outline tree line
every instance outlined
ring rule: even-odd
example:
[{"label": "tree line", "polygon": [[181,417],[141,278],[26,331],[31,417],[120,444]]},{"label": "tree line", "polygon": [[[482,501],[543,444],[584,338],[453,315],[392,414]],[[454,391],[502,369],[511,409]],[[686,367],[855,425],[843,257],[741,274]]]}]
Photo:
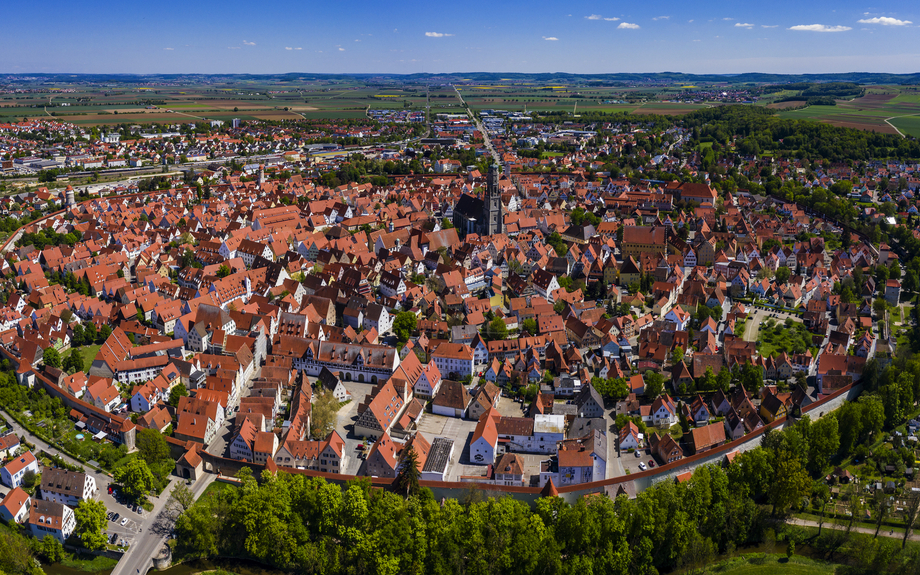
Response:
[{"label": "tree line", "polygon": [[[234,556],[251,558],[275,567],[309,573],[598,573],[647,574],[703,566],[719,554],[762,542],[790,509],[820,508],[830,495],[822,477],[841,450],[841,437],[847,426],[834,415],[812,422],[806,417],[788,430],[767,432],[761,447],[739,454],[728,466],[708,465],[697,468],[687,482],[662,481],[635,497],[588,496],[571,505],[558,497],[541,497],[534,506],[473,487],[459,500],[436,501],[428,489],[413,489],[411,481],[397,481],[409,495],[371,488],[368,479],[356,479],[341,487],[317,478],[296,474],[264,472],[258,482],[247,467],[241,472],[242,486],[214,492],[187,509],[176,522],[178,555],[188,557]],[[890,545],[881,561],[877,552],[857,559],[875,563],[878,572],[918,569],[918,556],[912,549],[900,551]],[[838,552],[846,552],[848,543],[829,544]],[[838,536],[826,530],[827,538]]]}]

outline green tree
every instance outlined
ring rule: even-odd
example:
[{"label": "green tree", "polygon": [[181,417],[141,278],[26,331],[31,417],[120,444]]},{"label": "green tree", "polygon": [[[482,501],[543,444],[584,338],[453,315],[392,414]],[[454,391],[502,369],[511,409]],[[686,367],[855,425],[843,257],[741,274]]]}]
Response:
[{"label": "green tree", "polygon": [[159,430],[153,429],[142,429],[136,433],[135,443],[139,456],[150,465],[155,464],[165,459],[170,459],[170,448],[165,438]]},{"label": "green tree", "polygon": [[64,560],[65,554],[63,546],[57,538],[47,533],[42,539],[39,548],[40,555],[49,563],[59,563]]},{"label": "green tree", "polygon": [[179,516],[175,524],[176,538],[186,552],[193,557],[206,557],[218,554],[218,526],[215,521],[214,513],[211,504],[194,505]]},{"label": "green tree", "polygon": [[531,335],[537,335],[538,326],[537,321],[533,318],[526,318],[522,323],[522,327],[524,331]]},{"label": "green tree", "polygon": [[775,474],[768,493],[770,501],[773,506],[773,514],[783,513],[789,506],[803,498],[811,490],[811,481],[798,456],[784,449],[777,454],[775,464]]},{"label": "green tree", "polygon": [[675,364],[682,362],[684,357],[684,350],[680,347],[675,347],[672,353],[672,362]]},{"label": "green tree", "polygon": [[662,392],[664,388],[664,377],[659,373],[649,370],[644,373],[645,389],[645,395],[650,399],[657,398]]},{"label": "green tree", "polygon": [[788,267],[784,266],[780,266],[776,271],[775,276],[775,280],[780,284],[785,284],[789,279],[791,275],[791,271]]},{"label": "green tree", "polygon": [[91,321],[87,322],[84,328],[84,343],[87,345],[92,345],[96,341],[97,335],[97,330],[95,324]]},{"label": "green tree", "polygon": [[137,502],[142,502],[146,500],[146,496],[154,487],[155,480],[146,462],[142,459],[137,457],[132,459],[125,465],[116,470],[113,476],[114,481],[122,486],[122,492],[131,500]]},{"label": "green tree", "polygon": [[397,315],[393,323],[393,331],[400,342],[406,342],[417,327],[417,317],[414,313],[407,311],[397,313]]},{"label": "green tree", "polygon": [[103,344],[108,338],[112,332],[112,328],[108,325],[104,325],[99,331],[99,333],[96,339],[96,343]]},{"label": "green tree", "polygon": [[891,510],[891,501],[888,494],[887,494],[882,490],[876,490],[870,502],[874,515],[873,519],[876,524],[876,529],[874,534],[874,538],[877,538],[881,527]]},{"label": "green tree", "polygon": [[226,264],[222,264],[219,268],[216,274],[218,278],[223,278],[229,276],[231,273],[231,269]]},{"label": "green tree", "polygon": [[83,371],[85,371],[85,365],[82,353],[79,349],[72,348],[69,356],[62,361],[62,368],[71,374]]},{"label": "green tree", "polygon": [[417,493],[419,489],[419,484],[420,474],[418,458],[414,448],[411,444],[408,449],[400,471],[394,483],[394,489],[398,492],[404,493],[406,498]]},{"label": "green tree", "polygon": [[104,548],[106,544],[106,537],[103,533],[107,525],[106,508],[102,501],[91,499],[83,499],[74,511],[76,522],[76,533],[80,536],[84,546],[91,551]]},{"label": "green tree", "polygon": [[54,347],[49,347],[44,349],[42,356],[43,364],[48,367],[59,368],[61,367],[61,358],[59,353]]},{"label": "green tree", "polygon": [[740,453],[729,468],[729,479],[738,492],[740,496],[748,497],[756,499],[766,494],[771,485],[774,475],[774,467],[771,455],[768,450],[761,448]]},{"label": "green tree", "polygon": [[71,341],[72,347],[81,346],[85,344],[84,335],[84,329],[83,325],[78,323],[72,329],[73,333],[72,334]]},{"label": "green tree", "polygon": [[488,340],[493,341],[506,340],[508,335],[508,330],[505,321],[500,317],[495,317],[487,326],[486,335]]},{"label": "green tree", "polygon": [[920,494],[913,492],[908,495],[903,513],[905,529],[902,541],[902,549],[906,546],[906,542],[910,536],[912,530],[916,524],[917,519],[920,514]]},{"label": "green tree", "polygon": [[314,396],[311,414],[310,429],[312,437],[319,440],[324,439],[328,436],[335,427],[337,419],[337,413],[341,405],[333,393],[321,386]]},{"label": "green tree", "polygon": [[[809,426],[808,438],[809,452],[808,471],[815,476],[821,475],[826,467],[830,464],[831,458],[837,454],[840,446],[839,421],[834,417],[823,417]],[[800,422],[806,420],[803,418]]]},{"label": "green tree", "polygon": [[731,371],[727,367],[723,367],[715,377],[716,381],[716,386],[724,392],[726,392],[730,389],[732,375]]},{"label": "green tree", "polygon": [[176,483],[170,494],[170,498],[168,502],[169,507],[178,514],[184,513],[190,509],[195,503],[195,496],[185,483]]},{"label": "green tree", "polygon": [[180,382],[170,390],[168,404],[174,407],[177,407],[181,397],[185,397],[189,396],[189,392],[184,384]]}]

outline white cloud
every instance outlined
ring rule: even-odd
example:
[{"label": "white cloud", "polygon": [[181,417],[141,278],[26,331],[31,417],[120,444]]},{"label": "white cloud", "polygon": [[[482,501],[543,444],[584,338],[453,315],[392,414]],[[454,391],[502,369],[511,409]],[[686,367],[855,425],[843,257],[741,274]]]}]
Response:
[{"label": "white cloud", "polygon": [[436,32],[425,32],[425,36],[428,37],[440,38],[441,37],[448,37],[453,36],[453,34],[449,34]]},{"label": "white cloud", "polygon": [[724,17],[723,20],[726,21],[733,21],[734,19],[735,18],[728,17]]},{"label": "white cloud", "polygon": [[623,22],[618,25],[617,29],[639,29],[640,27],[638,24],[632,23]]},{"label": "white cloud", "polygon": [[779,26],[777,25],[761,25],[762,28],[776,28]]},{"label": "white cloud", "polygon": [[170,47],[166,47],[165,49],[164,47],[164,50],[169,51],[173,51],[174,49]]},{"label": "white cloud", "polygon": [[661,16],[657,17],[653,17],[652,20],[655,21],[662,20],[666,20],[670,19],[670,16]]},{"label": "white cloud", "polygon": [[544,36],[543,39],[547,41],[558,41],[558,38],[554,37],[548,37]]},{"label": "white cloud", "polygon": [[743,28],[750,29],[754,27],[754,24],[746,23],[735,23],[734,26],[737,27]]},{"label": "white cloud", "polygon": [[300,47],[285,47],[285,50],[290,51],[298,51],[303,49]]},{"label": "white cloud", "polygon": [[345,49],[340,47],[339,49],[338,47],[338,51],[343,52],[345,51]]},{"label": "white cloud", "polygon": [[590,20],[601,20],[602,18],[602,16],[601,15],[593,14],[589,16],[584,17],[587,19]]},{"label": "white cloud", "polygon": [[694,21],[694,19],[692,19],[687,22],[689,23],[693,23]]},{"label": "white cloud", "polygon": [[852,28],[845,26],[829,26],[821,24],[813,24],[809,25],[798,25],[790,27],[789,30],[798,31],[827,32],[842,32],[851,30]]},{"label": "white cloud", "polygon": [[244,40],[243,43],[245,45],[250,46],[254,46],[257,44],[254,42],[252,42]]},{"label": "white cloud", "polygon": [[604,20],[607,21],[618,21],[621,19],[618,17],[608,17],[610,18],[605,17]]},{"label": "white cloud", "polygon": [[858,23],[865,24],[878,24],[888,26],[902,26],[912,24],[912,21],[903,20],[899,20],[894,18],[888,17],[873,17],[875,18],[863,19],[858,20]]}]

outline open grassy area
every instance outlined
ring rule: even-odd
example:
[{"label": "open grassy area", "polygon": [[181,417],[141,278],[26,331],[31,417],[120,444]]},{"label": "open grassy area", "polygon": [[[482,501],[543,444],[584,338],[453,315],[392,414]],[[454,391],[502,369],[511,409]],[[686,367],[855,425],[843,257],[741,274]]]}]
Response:
[{"label": "open grassy area", "polygon": [[892,119],[889,121],[904,134],[920,138],[920,116],[906,116]]},{"label": "open grassy area", "polygon": [[204,491],[199,498],[200,501],[206,500],[206,498],[217,494],[226,490],[233,490],[239,488],[235,485],[218,481],[213,481]]},{"label": "open grassy area", "polygon": [[61,358],[62,360],[70,356],[74,349],[78,349],[82,354],[84,362],[86,366],[86,372],[89,368],[102,346],[98,345],[83,346],[76,348],[70,348],[61,354]]},{"label": "open grassy area", "polygon": [[777,573],[800,575],[833,574],[837,566],[834,564],[821,562],[803,557],[795,556],[788,558],[784,555],[774,554],[755,554],[753,555],[744,555],[718,563],[706,569],[704,573],[717,573],[727,575],[771,575]]},{"label": "open grassy area", "polygon": [[801,321],[789,320],[787,326],[786,322],[778,323],[770,319],[759,329],[757,348],[761,355],[765,357],[780,353],[784,351],[790,354],[799,354],[804,353],[812,347],[811,335]]},{"label": "open grassy area", "polygon": [[103,556],[96,556],[88,555],[84,556],[75,554],[67,556],[61,564],[62,565],[69,568],[92,573],[104,571],[109,571],[114,568],[119,560]]}]

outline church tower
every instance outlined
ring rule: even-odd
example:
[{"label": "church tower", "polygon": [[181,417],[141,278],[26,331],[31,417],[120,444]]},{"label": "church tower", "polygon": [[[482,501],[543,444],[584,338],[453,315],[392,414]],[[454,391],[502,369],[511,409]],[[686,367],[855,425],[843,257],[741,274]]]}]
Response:
[{"label": "church tower", "polygon": [[504,228],[501,199],[501,192],[499,186],[499,168],[497,164],[492,164],[489,169],[487,180],[487,186],[485,200],[483,203],[482,226],[482,231],[483,235],[490,235],[504,233]]}]

